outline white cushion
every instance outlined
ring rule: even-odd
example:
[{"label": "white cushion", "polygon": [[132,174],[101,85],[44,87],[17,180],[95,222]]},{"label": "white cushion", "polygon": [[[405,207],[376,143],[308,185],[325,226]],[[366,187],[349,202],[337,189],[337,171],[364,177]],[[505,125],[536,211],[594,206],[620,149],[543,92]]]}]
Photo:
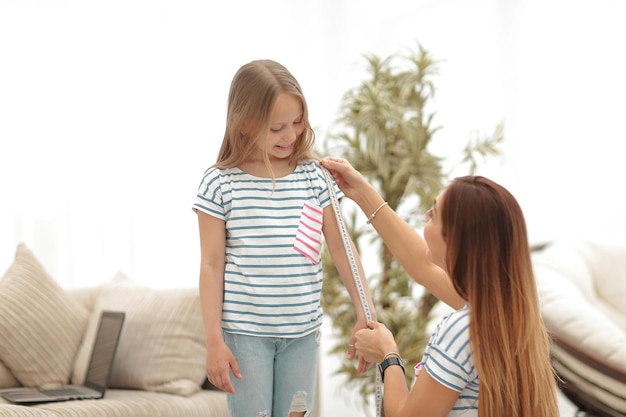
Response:
[{"label": "white cushion", "polygon": [[47,412],[46,416],[59,417],[63,416],[82,417],[221,417],[229,417],[226,396],[224,392],[213,390],[204,390],[188,397],[184,397],[147,391],[108,389],[104,399],[89,401],[72,401],[44,404],[33,407],[19,407],[17,413],[14,405],[12,413],[3,414],[0,403],[0,416],[23,417],[35,417],[44,416],[44,414],[26,414],[30,412]]},{"label": "white cushion", "polygon": [[0,361],[0,389],[3,388],[14,387],[19,385],[19,383],[9,369]]},{"label": "white cushion", "polygon": [[594,287],[599,298],[601,298],[604,304],[610,305],[614,309],[620,314],[622,318],[626,318],[626,245],[622,244],[601,244],[590,242],[586,244],[587,259],[592,271]]},{"label": "white cushion", "polygon": [[572,242],[561,241],[555,242],[543,251],[533,255],[533,260],[541,304],[543,318],[550,332],[556,337],[562,339],[586,352],[595,359],[615,368],[626,372],[626,330],[623,326],[624,316],[614,305],[616,297],[624,300],[624,286],[626,282],[626,274],[622,269],[626,253],[626,247],[622,247],[590,242]]},{"label": "white cushion", "polygon": [[75,356],[81,341],[88,318],[87,310],[67,296],[66,292],[51,278],[25,244],[18,244],[15,258],[0,282],[0,350],[0,360],[8,367],[19,382],[24,385],[46,387],[66,384],[69,380]]},{"label": "white cushion", "polygon": [[116,283],[105,284],[100,290],[83,344],[77,358],[72,379],[74,383],[81,383],[84,379],[99,315],[102,310],[116,310],[126,312],[126,317],[114,363],[109,386],[113,388],[129,388],[156,391],[187,396],[200,390],[206,374],[205,368],[206,354],[198,290],[196,288],[165,290],[157,290],[120,283],[119,275]]}]

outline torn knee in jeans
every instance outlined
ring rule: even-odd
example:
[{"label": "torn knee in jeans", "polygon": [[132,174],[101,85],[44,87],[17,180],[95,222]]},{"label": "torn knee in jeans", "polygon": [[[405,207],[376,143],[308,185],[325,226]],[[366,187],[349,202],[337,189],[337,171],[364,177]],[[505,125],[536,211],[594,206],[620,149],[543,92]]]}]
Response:
[{"label": "torn knee in jeans", "polygon": [[308,416],[307,406],[306,401],[307,397],[307,393],[303,391],[299,391],[294,394],[290,408],[289,415],[288,417],[304,417]]}]

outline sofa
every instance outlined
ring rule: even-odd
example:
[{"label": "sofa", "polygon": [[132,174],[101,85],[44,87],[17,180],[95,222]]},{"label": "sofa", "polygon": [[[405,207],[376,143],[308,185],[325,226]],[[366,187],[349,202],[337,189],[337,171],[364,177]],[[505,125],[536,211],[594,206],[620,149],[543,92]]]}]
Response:
[{"label": "sofa", "polygon": [[564,239],[554,241],[533,252],[533,264],[538,286],[543,319],[552,336],[552,362],[560,380],[560,389],[575,405],[580,411],[579,415],[607,417],[626,417],[626,241],[620,243],[579,239]]},{"label": "sofa", "polygon": [[79,384],[83,382],[101,310],[125,311],[126,315],[107,391],[103,399],[46,403],[29,406],[14,405],[0,397],[0,416],[63,417],[67,416],[86,417],[177,417],[229,417],[225,394],[207,385],[205,373],[206,352],[197,288],[158,290],[134,285],[120,272],[108,282],[97,286],[67,290],[56,283],[24,243],[17,245],[14,259],[0,280],[0,391],[20,386],[35,387],[55,387],[69,383]]}]

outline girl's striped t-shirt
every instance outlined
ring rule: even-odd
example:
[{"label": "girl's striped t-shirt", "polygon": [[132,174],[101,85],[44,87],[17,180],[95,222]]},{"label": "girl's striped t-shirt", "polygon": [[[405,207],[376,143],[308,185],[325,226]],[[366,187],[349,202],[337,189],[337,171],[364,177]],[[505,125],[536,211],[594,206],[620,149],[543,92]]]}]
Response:
[{"label": "girl's striped t-shirt", "polygon": [[[323,209],[331,203],[325,178],[318,163],[312,161],[299,163],[291,174],[277,179],[255,177],[237,168],[210,168],[203,176],[193,208],[225,221],[226,233],[224,289],[222,328],[227,332],[258,336],[296,338],[310,333],[321,327],[322,315],[320,300],[323,276],[321,258]],[[344,195],[335,188],[339,198]]]}]

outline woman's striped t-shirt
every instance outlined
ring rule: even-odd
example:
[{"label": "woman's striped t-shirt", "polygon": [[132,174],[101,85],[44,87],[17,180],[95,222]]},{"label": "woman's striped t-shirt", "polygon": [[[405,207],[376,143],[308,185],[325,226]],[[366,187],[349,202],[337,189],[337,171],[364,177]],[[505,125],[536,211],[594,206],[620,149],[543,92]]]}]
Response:
[{"label": "woman's striped t-shirt", "polygon": [[[204,174],[193,208],[225,221],[226,233],[224,292],[222,327],[227,332],[258,336],[296,338],[310,333],[321,327],[322,315],[320,302],[323,274],[320,254],[322,243],[322,210],[330,204],[327,184],[320,165],[313,161],[300,163],[290,175],[275,179],[254,177],[237,168],[211,168]],[[342,193],[336,188],[339,198]]]},{"label": "woman's striped t-shirt", "polygon": [[474,364],[469,334],[469,323],[470,309],[467,305],[462,309],[451,313],[442,320],[431,337],[423,355],[420,372],[428,371],[429,375],[445,386],[460,393],[457,401],[447,417],[474,417],[478,415],[478,398],[479,378]]}]

